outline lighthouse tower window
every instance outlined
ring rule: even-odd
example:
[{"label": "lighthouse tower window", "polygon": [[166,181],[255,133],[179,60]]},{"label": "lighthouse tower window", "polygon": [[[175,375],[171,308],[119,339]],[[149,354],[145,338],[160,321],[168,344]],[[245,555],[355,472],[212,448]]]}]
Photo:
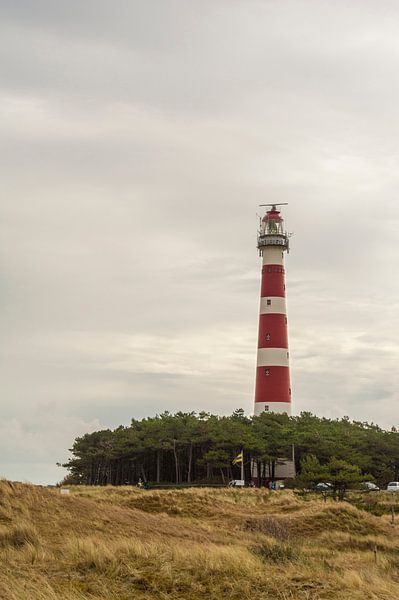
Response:
[{"label": "lighthouse tower window", "polygon": [[267,368],[265,370],[265,375],[268,376],[270,375],[270,370],[271,369]]},{"label": "lighthouse tower window", "polygon": [[267,305],[270,306],[271,306],[271,299],[267,299]]},{"label": "lighthouse tower window", "polygon": [[266,341],[270,341],[271,340],[271,336],[270,333],[267,333],[266,336]]},{"label": "lighthouse tower window", "polygon": [[266,405],[265,404],[264,411],[268,412],[269,411],[269,407],[270,406]]}]

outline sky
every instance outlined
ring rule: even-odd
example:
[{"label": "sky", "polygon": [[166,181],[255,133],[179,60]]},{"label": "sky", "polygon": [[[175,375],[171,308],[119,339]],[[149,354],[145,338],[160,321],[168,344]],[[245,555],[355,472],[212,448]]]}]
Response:
[{"label": "sky", "polygon": [[260,269],[256,246],[259,203],[288,202],[284,210],[287,228],[293,234],[286,262],[291,364],[294,412],[309,411],[329,417],[372,421],[388,428],[399,425],[398,377],[399,287],[398,268],[399,180],[399,6],[396,1],[284,0],[58,0],[2,0],[0,10],[0,198],[0,475],[11,479],[47,484],[61,480],[66,472],[55,463],[67,461],[74,437],[99,429],[128,425],[131,419],[180,410],[230,414],[236,407],[252,412],[257,339]]}]

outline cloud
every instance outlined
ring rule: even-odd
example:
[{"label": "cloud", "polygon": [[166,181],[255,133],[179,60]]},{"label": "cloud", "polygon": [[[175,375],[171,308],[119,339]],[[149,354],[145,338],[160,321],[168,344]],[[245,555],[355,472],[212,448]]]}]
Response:
[{"label": "cloud", "polygon": [[2,157],[2,199],[0,269],[1,362],[3,442],[12,450],[1,459],[4,475],[46,482],[58,478],[52,463],[62,459],[74,436],[97,427],[109,427],[164,410],[200,410],[227,413],[240,406],[251,411],[255,368],[259,282],[259,263],[256,252],[257,204],[289,201],[285,214],[289,230],[294,232],[286,266],[295,410],[372,420],[388,426],[396,422],[398,300],[396,231],[398,226],[397,77],[397,3],[385,2],[383,8],[370,1],[346,6],[313,0],[290,2],[227,0],[189,4],[181,0],[113,3],[106,0],[82,2],[2,2],[0,48],[4,57],[0,89],[0,150]]},{"label": "cloud", "polygon": [[41,414],[35,418],[31,416],[29,420],[13,418],[2,420],[0,428],[0,451],[2,458],[2,464],[0,470],[0,476],[13,480],[22,480],[30,482],[40,482],[46,485],[62,479],[68,471],[56,465],[57,462],[65,462],[69,457],[68,450],[72,445],[74,438],[85,433],[94,431],[100,428],[100,423],[96,418],[90,422],[82,420],[76,417],[56,416]]}]

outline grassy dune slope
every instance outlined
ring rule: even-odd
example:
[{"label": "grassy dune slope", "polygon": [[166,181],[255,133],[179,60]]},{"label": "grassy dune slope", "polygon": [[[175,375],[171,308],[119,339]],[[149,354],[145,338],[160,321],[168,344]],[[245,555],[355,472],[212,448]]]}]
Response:
[{"label": "grassy dune slope", "polygon": [[302,500],[287,492],[271,494],[265,490],[197,489],[150,491],[127,488],[73,488],[69,496],[61,496],[59,491],[2,481],[0,485],[0,598],[8,600],[75,600],[208,599],[275,599],[279,600],[354,599],[398,600],[399,596],[399,524],[395,527],[390,524],[388,515],[374,516],[345,503],[337,504],[316,499]]}]

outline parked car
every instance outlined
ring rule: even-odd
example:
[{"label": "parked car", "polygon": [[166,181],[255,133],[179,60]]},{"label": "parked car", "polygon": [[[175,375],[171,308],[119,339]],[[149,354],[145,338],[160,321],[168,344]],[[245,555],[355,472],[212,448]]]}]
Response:
[{"label": "parked car", "polygon": [[315,486],[315,490],[321,492],[326,492],[333,491],[333,486],[331,483],[325,482],[320,482]]},{"label": "parked car", "polygon": [[375,483],[371,482],[363,482],[361,488],[367,491],[379,491],[380,489]]},{"label": "parked car", "polygon": [[230,487],[245,487],[245,481],[243,480],[231,480],[228,485]]},{"label": "parked car", "polygon": [[269,489],[272,490],[280,490],[285,489],[285,486],[283,482],[279,481],[270,481],[268,485]]},{"label": "parked car", "polygon": [[399,482],[390,482],[389,484],[388,482],[387,491],[397,492],[395,491],[399,492]]}]

